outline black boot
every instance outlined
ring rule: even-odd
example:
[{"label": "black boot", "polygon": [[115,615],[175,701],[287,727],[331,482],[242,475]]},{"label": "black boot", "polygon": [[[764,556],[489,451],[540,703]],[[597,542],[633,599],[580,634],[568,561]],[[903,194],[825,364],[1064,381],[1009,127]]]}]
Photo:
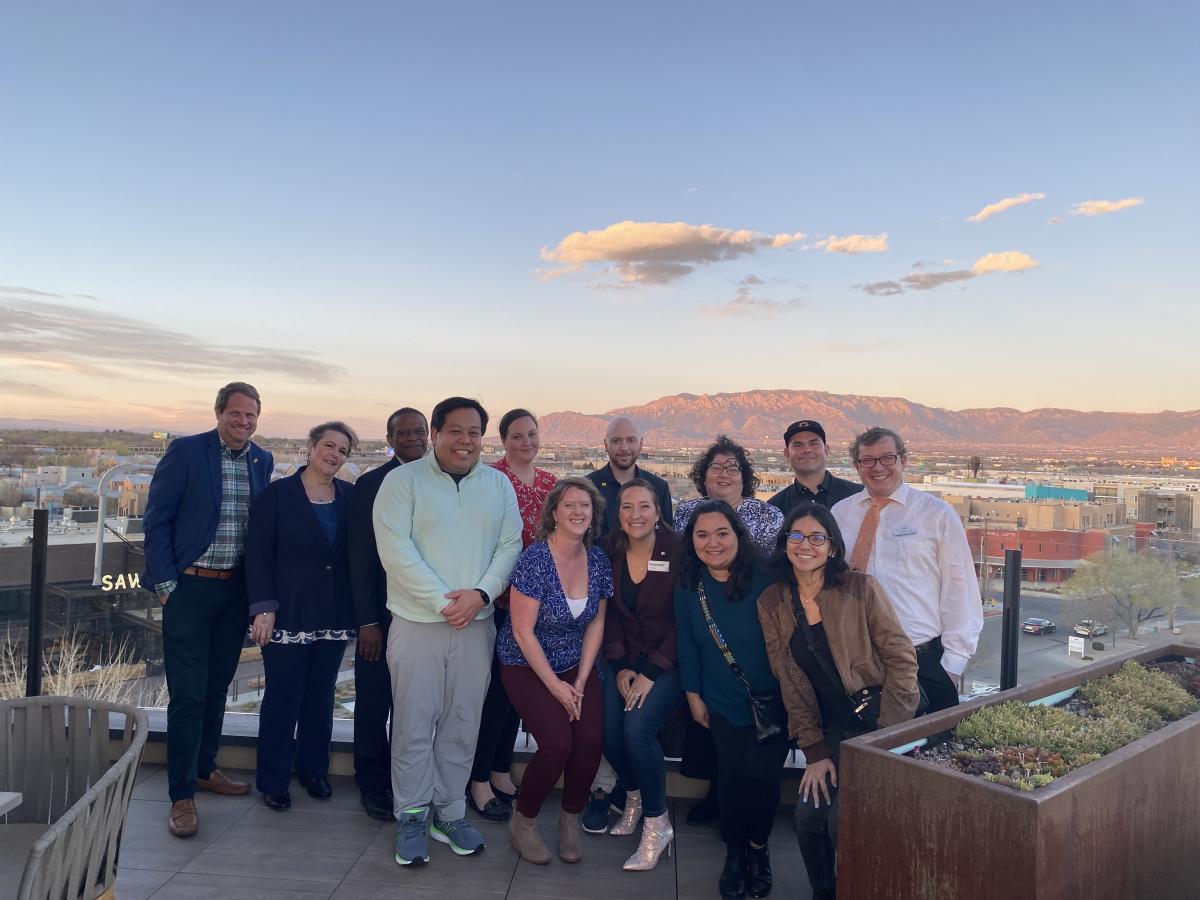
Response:
[{"label": "black boot", "polygon": [[836,900],[836,887],[823,890],[814,890],[812,896],[813,900]]},{"label": "black boot", "polygon": [[719,879],[719,890],[723,900],[741,900],[745,897],[746,883],[746,860],[744,847],[734,847],[727,844],[727,853],[725,863]]},{"label": "black boot", "polygon": [[752,898],[764,898],[772,891],[773,879],[768,847],[765,842],[762,847],[756,848],[748,844],[746,850],[746,894]]}]

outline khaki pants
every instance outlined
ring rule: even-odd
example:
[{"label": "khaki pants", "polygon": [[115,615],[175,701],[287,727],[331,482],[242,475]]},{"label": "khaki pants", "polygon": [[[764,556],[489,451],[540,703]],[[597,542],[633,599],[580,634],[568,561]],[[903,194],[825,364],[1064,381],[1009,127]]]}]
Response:
[{"label": "khaki pants", "polygon": [[441,820],[450,821],[465,817],[465,790],[470,776],[483,704],[490,679],[496,631],[491,617],[475,621],[460,631],[445,623],[415,623],[393,615],[386,652],[393,693],[391,776],[397,819],[405,809],[432,805]]}]

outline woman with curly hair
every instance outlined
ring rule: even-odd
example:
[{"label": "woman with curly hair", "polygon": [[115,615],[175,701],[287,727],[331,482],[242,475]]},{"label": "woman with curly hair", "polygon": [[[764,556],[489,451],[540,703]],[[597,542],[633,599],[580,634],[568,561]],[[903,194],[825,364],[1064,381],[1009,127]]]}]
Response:
[{"label": "woman with curly hair", "polygon": [[745,448],[723,435],[718,435],[717,439],[693,465],[689,476],[702,497],[682,502],[675,511],[675,530],[682,532],[687,526],[697,506],[706,499],[722,500],[731,507],[745,526],[751,541],[764,556],[773,552],[783,517],[782,512],[770,504],[753,498],[759,481]]}]

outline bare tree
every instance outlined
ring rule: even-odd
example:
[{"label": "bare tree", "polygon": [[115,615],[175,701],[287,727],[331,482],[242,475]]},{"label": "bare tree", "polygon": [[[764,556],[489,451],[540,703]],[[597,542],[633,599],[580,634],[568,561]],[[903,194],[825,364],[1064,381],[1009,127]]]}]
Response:
[{"label": "bare tree", "polygon": [[1069,608],[1083,613],[1089,618],[1109,625],[1115,634],[1117,625],[1125,626],[1131,638],[1136,637],[1143,623],[1172,603],[1179,590],[1175,567],[1162,559],[1144,555],[1125,548],[1117,548],[1105,553],[1095,554],[1086,560],[1064,586],[1064,595]]},{"label": "bare tree", "polygon": [[970,456],[969,465],[972,477],[973,478],[977,478],[982,464],[981,456],[975,455]]}]

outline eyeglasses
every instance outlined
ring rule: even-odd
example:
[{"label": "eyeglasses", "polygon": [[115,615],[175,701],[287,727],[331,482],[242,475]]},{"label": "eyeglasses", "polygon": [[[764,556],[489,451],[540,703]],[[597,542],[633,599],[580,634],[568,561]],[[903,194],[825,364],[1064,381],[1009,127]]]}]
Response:
[{"label": "eyeglasses", "polygon": [[857,460],[856,465],[861,468],[868,469],[874,468],[877,464],[881,464],[885,467],[889,467],[896,464],[900,457],[895,454],[888,454],[877,457],[861,457]]},{"label": "eyeglasses", "polygon": [[828,535],[821,533],[813,533],[807,535],[801,532],[788,532],[786,536],[789,542],[798,543],[802,543],[806,541],[815,547],[823,546],[829,539]]},{"label": "eyeglasses", "polygon": [[731,475],[740,474],[740,465],[736,462],[730,462],[725,464],[710,464],[710,471]]}]

